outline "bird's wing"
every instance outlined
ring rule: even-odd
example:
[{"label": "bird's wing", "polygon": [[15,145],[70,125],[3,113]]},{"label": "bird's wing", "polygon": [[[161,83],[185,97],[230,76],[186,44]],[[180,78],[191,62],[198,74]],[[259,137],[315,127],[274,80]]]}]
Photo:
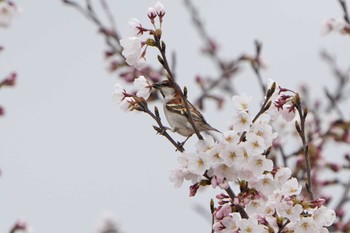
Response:
[{"label": "bird's wing", "polygon": [[[188,118],[188,113],[187,113],[185,105],[184,106],[182,98],[177,98],[171,100],[166,103],[166,109],[170,111],[175,113],[180,114]],[[204,121],[202,122],[207,123],[204,118],[203,116],[191,102],[187,101],[188,102],[189,110],[190,110],[192,114],[192,118],[195,120]]]}]

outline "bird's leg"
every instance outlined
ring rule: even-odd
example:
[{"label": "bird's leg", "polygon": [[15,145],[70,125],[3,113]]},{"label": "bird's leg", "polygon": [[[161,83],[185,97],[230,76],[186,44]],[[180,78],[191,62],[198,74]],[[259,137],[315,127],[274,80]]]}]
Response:
[{"label": "bird's leg", "polygon": [[153,126],[155,130],[156,130],[158,134],[163,135],[165,134],[166,130],[170,130],[173,131],[171,128],[164,126],[160,128],[155,126]]},{"label": "bird's leg", "polygon": [[187,141],[193,134],[192,134],[186,138],[185,141],[181,142],[182,143],[178,142],[179,147],[180,145],[182,148]]}]

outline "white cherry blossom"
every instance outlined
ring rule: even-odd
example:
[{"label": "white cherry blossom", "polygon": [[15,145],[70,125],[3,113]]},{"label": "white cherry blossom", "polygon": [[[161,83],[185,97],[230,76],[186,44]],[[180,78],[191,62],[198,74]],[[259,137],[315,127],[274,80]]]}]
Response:
[{"label": "white cherry blossom", "polygon": [[133,84],[137,89],[137,93],[135,94],[139,97],[142,97],[147,100],[150,95],[152,90],[151,85],[144,76],[139,76],[139,77],[135,79]]},{"label": "white cherry blossom", "polygon": [[126,59],[126,63],[127,61],[128,65],[133,66],[137,69],[141,69],[146,65],[145,62],[145,58],[141,57],[142,53],[142,44],[140,38],[136,37],[128,37],[120,40],[120,43],[123,48],[122,54]]}]

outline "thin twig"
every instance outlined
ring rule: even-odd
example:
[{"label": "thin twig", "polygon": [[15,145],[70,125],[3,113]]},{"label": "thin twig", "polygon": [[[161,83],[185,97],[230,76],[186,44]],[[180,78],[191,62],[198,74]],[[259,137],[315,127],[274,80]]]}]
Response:
[{"label": "thin twig", "polygon": [[336,97],[335,97],[331,94],[327,88],[326,86],[324,89],[326,97],[327,97],[330,102],[329,109],[331,108],[335,109],[338,114],[340,118],[340,119],[344,119],[344,116],[340,108],[339,107],[337,99],[339,100],[340,96],[340,92],[339,91]]},{"label": "thin twig", "polygon": [[175,146],[176,150],[181,151],[179,152],[184,152],[185,150],[181,144],[176,142],[166,131],[167,130],[162,123],[161,120],[160,116],[158,114],[154,114],[152,111],[151,112],[147,106],[144,110],[144,112],[151,116],[157,123],[159,127],[154,127],[154,128],[157,132],[165,137]]},{"label": "thin twig", "polygon": [[338,66],[334,57],[330,55],[327,51],[322,51],[320,54],[323,59],[330,67],[331,68],[334,75],[337,79],[337,86],[332,95],[328,89],[325,88],[325,92],[326,96],[330,102],[327,108],[327,111],[332,111],[330,110],[336,109],[340,117],[343,118],[343,114],[340,110],[337,103],[340,101],[345,99],[346,88],[348,83],[349,83],[349,78],[347,72],[342,71]]},{"label": "thin twig", "polygon": [[302,141],[304,157],[305,158],[306,170],[307,177],[306,188],[310,196],[311,200],[314,200],[314,195],[312,189],[311,168],[310,156],[309,153],[308,148],[308,144],[306,140],[305,123],[306,118],[307,114],[307,109],[302,109],[301,100],[300,102],[300,97],[297,93],[295,97],[295,102],[296,108],[298,112],[300,120],[300,125],[296,120],[295,125],[298,133]]},{"label": "thin twig", "polygon": [[253,70],[257,77],[259,84],[260,88],[261,86],[262,93],[266,93],[266,86],[263,81],[262,78],[261,74],[260,73],[260,66],[259,66],[254,62],[252,62],[251,66]]},{"label": "thin twig", "polygon": [[[252,123],[255,123],[261,115],[267,111],[270,107],[272,103],[272,101],[270,100],[272,96],[275,91],[276,85],[276,83],[274,82],[271,87],[272,88],[268,89],[266,93],[266,97],[264,103],[263,102],[262,106],[259,111],[256,115],[252,121]],[[245,138],[247,131],[245,131],[241,134],[240,141],[243,141]]]},{"label": "thin twig", "polygon": [[275,85],[277,84],[274,84],[272,88],[267,91],[265,100],[262,106],[257,114],[252,121],[252,123],[256,123],[254,122],[264,113],[269,109],[272,103],[270,100],[275,90]]}]

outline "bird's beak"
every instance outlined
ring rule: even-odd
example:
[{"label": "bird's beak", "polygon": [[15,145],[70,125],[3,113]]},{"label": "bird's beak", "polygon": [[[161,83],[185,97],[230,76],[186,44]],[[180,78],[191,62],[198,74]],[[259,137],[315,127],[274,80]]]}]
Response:
[{"label": "bird's beak", "polygon": [[159,83],[155,83],[151,85],[153,86],[152,87],[156,89],[160,89],[161,85]]}]

